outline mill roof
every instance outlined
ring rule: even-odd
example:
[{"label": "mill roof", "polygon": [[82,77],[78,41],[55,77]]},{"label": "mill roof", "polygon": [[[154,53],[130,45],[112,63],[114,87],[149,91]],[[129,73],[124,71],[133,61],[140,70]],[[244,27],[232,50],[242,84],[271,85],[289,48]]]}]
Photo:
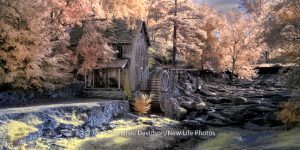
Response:
[{"label": "mill roof", "polygon": [[117,44],[122,43],[126,43],[130,44],[133,43],[136,37],[141,30],[142,28],[145,35],[147,45],[150,46],[150,41],[147,30],[146,24],[145,22],[141,20],[137,20],[133,23],[129,23],[128,21],[119,19],[116,19],[112,21],[111,26],[107,28],[104,34],[107,39],[108,39],[110,43]]}]

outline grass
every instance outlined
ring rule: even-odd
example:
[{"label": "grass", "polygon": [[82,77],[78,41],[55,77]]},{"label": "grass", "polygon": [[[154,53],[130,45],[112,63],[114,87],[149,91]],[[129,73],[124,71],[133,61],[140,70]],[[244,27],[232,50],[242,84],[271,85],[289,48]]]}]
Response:
[{"label": "grass", "polygon": [[[81,117],[76,116],[75,112],[74,112],[70,115],[66,115],[65,118],[61,118],[56,116],[50,116],[58,122],[58,123],[69,124],[73,125],[74,126],[79,126],[83,124],[85,122],[81,119],[79,118]],[[67,118],[69,119],[66,119]]]},{"label": "grass", "polygon": [[[138,135],[138,131],[144,131],[147,125],[141,123],[137,124],[137,123],[131,120],[117,120],[112,123],[118,124],[117,128],[113,129],[113,130],[100,133],[94,137],[83,139],[74,138],[70,139],[60,139],[56,144],[61,146],[63,149],[72,150],[95,150],[99,149],[112,150],[121,149],[130,150],[134,149],[136,150],[148,148],[152,146],[157,147],[162,147],[171,140],[175,137],[155,136],[146,136]],[[167,127],[162,125],[172,122],[173,124],[173,120],[167,119],[159,119],[142,117],[138,119],[142,122],[148,120],[153,120],[156,127],[160,125],[162,130],[164,129],[167,130]]]},{"label": "grass", "polygon": [[296,128],[289,131],[280,133],[272,140],[272,144],[265,146],[266,148],[273,149],[285,149],[298,148],[299,150],[300,146],[299,140],[300,138],[300,128]]},{"label": "grass", "polygon": [[19,120],[31,126],[35,126],[39,125],[43,123],[39,118],[33,115],[28,115],[23,118]]},{"label": "grass", "polygon": [[11,146],[15,145],[15,143],[19,140],[20,140],[24,137],[28,136],[30,133],[38,131],[38,129],[33,126],[29,125],[25,123],[24,122],[11,120],[6,124],[2,125],[0,128],[2,131],[1,135],[4,136],[5,136],[7,144],[7,145]]},{"label": "grass", "polygon": [[141,125],[137,126],[126,126],[115,129],[110,132],[104,132],[100,134],[99,133],[96,137],[83,139],[74,138],[70,139],[61,139],[56,143],[65,149],[70,150],[84,149],[88,149],[91,150],[97,148],[97,149],[101,147],[104,148],[108,148],[110,147],[114,149],[118,148],[122,145],[127,143],[129,140],[129,136],[123,135],[123,136],[119,134],[141,129],[145,126],[144,125]]},{"label": "grass", "polygon": [[234,133],[222,133],[218,134],[215,138],[211,139],[199,144],[197,147],[197,149],[214,150],[219,150],[227,148],[225,147],[230,147],[231,142],[236,136],[236,134]]}]

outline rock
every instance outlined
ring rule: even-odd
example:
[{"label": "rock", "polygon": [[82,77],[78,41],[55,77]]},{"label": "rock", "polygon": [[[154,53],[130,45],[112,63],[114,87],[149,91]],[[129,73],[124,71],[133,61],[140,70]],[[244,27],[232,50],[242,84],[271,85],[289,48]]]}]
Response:
[{"label": "rock", "polygon": [[145,120],[147,121],[143,121],[143,125],[144,124],[152,126],[154,125],[154,122],[151,120]]},{"label": "rock", "polygon": [[196,109],[196,106],[194,101],[187,101],[183,102],[179,105],[182,107],[186,109],[187,110],[192,110]]},{"label": "rock", "polygon": [[232,102],[236,104],[245,104],[249,101],[245,98],[243,97],[235,97],[231,99]]},{"label": "rock", "polygon": [[206,103],[202,101],[202,102],[196,104],[196,108],[199,110],[204,110],[206,107]]},{"label": "rock", "polygon": [[80,120],[87,121],[88,120],[88,116],[85,114],[80,114],[79,117]]},{"label": "rock", "polygon": [[42,134],[43,133],[38,131],[36,132],[30,133],[29,135],[21,139],[21,143],[27,143],[31,141],[33,141],[39,138]]},{"label": "rock", "polygon": [[185,83],[184,86],[185,91],[189,93],[195,93],[195,92],[197,89],[198,88],[194,85],[190,83]]},{"label": "rock", "polygon": [[208,125],[217,126],[227,126],[228,124],[219,119],[213,119],[211,120],[206,120],[200,121],[203,123]]},{"label": "rock", "polygon": [[46,121],[45,122],[43,125],[43,129],[46,130],[54,130],[55,129],[57,125],[57,121],[54,119],[50,119]]},{"label": "rock", "polygon": [[140,117],[131,113],[125,113],[123,116],[124,119],[137,119]]},{"label": "rock", "polygon": [[81,128],[77,129],[75,132],[75,136],[79,138],[84,139],[86,136],[85,131]]},{"label": "rock", "polygon": [[251,106],[232,106],[230,107],[226,107],[222,110],[222,114],[223,114],[227,116],[233,116],[238,114],[242,114],[242,110],[243,111],[247,108]]},{"label": "rock", "polygon": [[160,127],[152,126],[147,126],[145,130],[148,131],[152,131],[157,132],[162,131],[158,128]]},{"label": "rock", "polygon": [[106,127],[106,129],[111,130],[117,127],[116,126],[114,123],[103,123],[102,125]]},{"label": "rock", "polygon": [[176,119],[180,119],[184,117],[187,113],[187,110],[181,107],[180,106],[175,98],[168,98],[170,99],[166,99],[165,103],[168,104],[165,107],[165,116],[171,118]]},{"label": "rock", "polygon": [[6,124],[6,122],[1,120],[0,121],[0,125]]},{"label": "rock", "polygon": [[214,97],[218,95],[217,93],[209,91],[210,90],[201,89],[200,91],[200,95],[201,94],[205,96]]},{"label": "rock", "polygon": [[223,120],[221,121],[232,122],[231,119],[225,117],[220,114],[216,113],[208,113],[208,116],[218,119]]},{"label": "rock", "polygon": [[60,125],[56,128],[59,130],[66,129],[70,129],[68,130],[74,129],[74,126],[70,124],[66,124],[63,123],[59,124]]},{"label": "rock", "polygon": [[157,115],[150,115],[149,117],[151,118],[160,119],[161,117]]},{"label": "rock", "polygon": [[91,129],[90,132],[90,136],[96,136],[98,133],[98,129],[96,127],[95,129]]},{"label": "rock", "polygon": [[181,122],[182,126],[187,127],[191,129],[193,129],[197,130],[206,128],[206,126],[200,122],[195,120],[184,120]]},{"label": "rock", "polygon": [[69,138],[74,136],[74,131],[73,131],[69,129],[64,129],[59,131],[61,135],[62,133],[63,137],[65,137]]},{"label": "rock", "polygon": [[278,126],[282,126],[283,124],[281,120],[279,120],[275,113],[271,112],[269,113],[267,113],[266,116],[266,123],[267,121],[269,125],[270,124],[271,127]]},{"label": "rock", "polygon": [[272,108],[264,106],[258,106],[251,108],[256,111],[263,112],[275,112],[276,110]]},{"label": "rock", "polygon": [[206,100],[207,101],[214,104],[220,104],[221,103],[221,99],[216,97],[207,97]]},{"label": "rock", "polygon": [[84,130],[84,134],[87,138],[88,137],[91,135],[91,128],[87,127],[85,127]]}]

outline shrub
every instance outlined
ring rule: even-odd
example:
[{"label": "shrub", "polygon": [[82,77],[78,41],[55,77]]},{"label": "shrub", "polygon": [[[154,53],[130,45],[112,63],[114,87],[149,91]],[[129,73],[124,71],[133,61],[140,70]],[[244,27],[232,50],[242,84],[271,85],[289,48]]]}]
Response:
[{"label": "shrub", "polygon": [[152,95],[148,95],[144,94],[139,97],[137,97],[134,101],[133,105],[134,109],[138,114],[143,115],[141,114],[146,114],[151,108],[151,104],[150,104],[152,100]]},{"label": "shrub", "polygon": [[278,113],[278,117],[283,123],[291,125],[299,125],[300,123],[300,102],[298,101],[290,101],[283,103],[281,106],[282,110]]}]

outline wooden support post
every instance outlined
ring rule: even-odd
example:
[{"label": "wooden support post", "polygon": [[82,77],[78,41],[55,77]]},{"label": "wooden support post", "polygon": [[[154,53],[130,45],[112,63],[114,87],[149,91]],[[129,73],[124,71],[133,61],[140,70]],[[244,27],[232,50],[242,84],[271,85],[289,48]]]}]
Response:
[{"label": "wooden support post", "polygon": [[108,74],[108,70],[107,68],[105,72],[106,76],[106,85],[109,89],[109,85]]},{"label": "wooden support post", "polygon": [[95,74],[94,69],[92,73],[93,75],[92,88],[94,88],[95,82]]},{"label": "wooden support post", "polygon": [[84,71],[84,87],[87,88],[87,84],[86,71]]},{"label": "wooden support post", "polygon": [[121,69],[118,69],[118,89],[121,89]]}]

